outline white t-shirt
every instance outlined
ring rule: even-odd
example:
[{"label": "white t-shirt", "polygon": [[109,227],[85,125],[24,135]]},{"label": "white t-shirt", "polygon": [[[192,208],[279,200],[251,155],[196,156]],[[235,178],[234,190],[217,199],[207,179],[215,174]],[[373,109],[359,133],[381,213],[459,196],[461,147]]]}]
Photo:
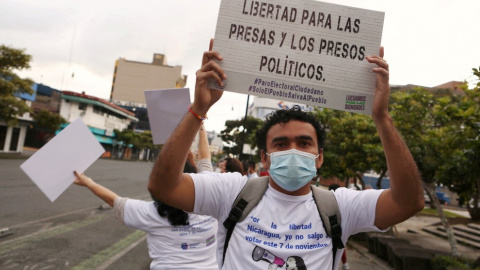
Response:
[{"label": "white t-shirt", "polygon": [[149,269],[218,269],[216,257],[216,235],[218,227],[217,220],[209,216],[205,216],[189,214],[189,225],[185,226],[172,226],[166,217],[161,217],[158,213],[156,208],[153,202],[122,198],[117,198],[114,205],[117,217],[123,216],[123,220],[126,225],[142,230],[148,233],[147,238],[147,242],[149,250],[149,255],[153,259]]},{"label": "white t-shirt", "polygon": [[[332,269],[333,258],[331,244],[331,239],[327,236],[311,193],[301,196],[290,196],[277,191],[269,186],[263,198],[244,221],[237,223],[230,240],[224,264],[222,269],[294,269],[289,267],[305,265],[307,269]],[[216,218],[222,223],[227,218],[236,197],[247,181],[247,176],[243,177],[237,173],[226,173],[224,174],[202,174],[192,175],[195,186],[195,203],[194,212],[212,216]],[[342,239],[345,244],[349,236],[360,232],[371,231],[380,231],[374,224],[376,202],[382,190],[370,190],[361,192],[340,188],[335,192],[342,218]],[[220,225],[218,235],[217,256],[221,265],[226,229]],[[337,256],[336,267],[342,256]]]}]

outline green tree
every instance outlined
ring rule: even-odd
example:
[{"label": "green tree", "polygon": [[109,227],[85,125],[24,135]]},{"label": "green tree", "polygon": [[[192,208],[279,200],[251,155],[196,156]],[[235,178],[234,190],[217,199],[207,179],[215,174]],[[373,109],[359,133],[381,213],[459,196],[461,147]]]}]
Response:
[{"label": "green tree", "polygon": [[441,107],[443,97],[439,95],[436,96],[432,93],[422,88],[417,88],[407,92],[401,91],[392,92],[391,97],[391,114],[397,128],[407,144],[421,174],[424,188],[429,195],[437,209],[442,223],[444,226],[450,243],[453,256],[460,256],[457,246],[457,243],[453,235],[453,232],[443,212],[443,209],[438,200],[435,187],[437,180],[438,168],[446,162],[444,153],[442,151],[449,147],[444,139],[441,127],[446,120],[435,116],[435,110]]},{"label": "green tree", "polygon": [[27,112],[31,112],[31,108],[22,100],[15,96],[21,93],[33,94],[33,91],[31,87],[33,81],[29,79],[21,79],[15,72],[30,68],[31,55],[25,54],[24,50],[11,48],[4,45],[0,45],[0,118],[6,121],[8,125],[12,126],[18,123],[17,117],[22,115]]},{"label": "green tree", "polygon": [[114,131],[115,135],[115,139],[119,142],[123,142],[124,146],[132,145],[133,147],[132,151],[134,155],[138,156],[139,150],[146,149],[155,149],[159,148],[153,145],[153,141],[152,136],[150,131],[141,132],[141,133],[128,129],[121,131],[115,129]]},{"label": "green tree", "polygon": [[156,148],[153,143],[153,138],[151,132],[152,131],[145,131],[141,133],[140,132],[139,144],[137,145],[139,149],[146,148],[152,149]]},{"label": "green tree", "polygon": [[[464,95],[448,97],[444,97],[441,103],[435,112],[438,119],[442,119],[442,125],[439,129],[443,138],[444,144],[448,147],[442,151],[445,162],[440,167],[437,174],[438,181],[449,187],[453,191],[457,192],[461,199],[465,201],[472,220],[480,220],[480,210],[479,206],[480,192],[480,167],[478,166],[480,158],[480,82],[473,89],[469,90],[467,85],[464,86]],[[480,78],[480,74],[477,69],[473,69],[476,76]]]},{"label": "green tree", "polygon": [[[231,154],[239,156],[242,161],[245,157],[241,155],[241,151],[240,146],[244,144],[250,144],[253,150],[256,146],[255,133],[260,127],[263,121],[260,119],[248,115],[246,123],[245,123],[244,119],[236,120],[227,120],[225,123],[225,129],[220,132],[220,136],[223,141],[230,146],[224,146],[224,152],[227,154]],[[256,161],[260,160],[259,159],[259,153],[257,153]]]},{"label": "green tree", "polygon": [[316,116],[325,127],[327,132],[324,153],[324,163],[321,169],[321,175],[327,178],[332,177],[336,177],[348,183],[351,178],[359,180],[363,189],[365,186],[362,176],[365,171],[372,169],[380,173],[382,178],[386,172],[386,163],[382,147],[375,125],[371,116],[327,109],[316,110]]},{"label": "green tree", "polygon": [[67,122],[64,118],[57,113],[54,113],[48,110],[44,109],[41,110],[33,114],[33,118],[35,123],[38,128],[44,129],[52,133],[59,129],[61,125]]}]

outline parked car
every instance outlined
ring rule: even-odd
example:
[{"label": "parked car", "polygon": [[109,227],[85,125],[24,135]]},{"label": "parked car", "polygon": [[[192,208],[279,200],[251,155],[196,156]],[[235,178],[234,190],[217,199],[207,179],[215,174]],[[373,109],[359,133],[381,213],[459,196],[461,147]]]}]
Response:
[{"label": "parked car", "polygon": [[436,195],[441,205],[442,204],[450,204],[450,200],[449,195],[441,191],[436,190]]},{"label": "parked car", "polygon": [[[474,208],[474,199],[473,198],[469,200],[469,204],[471,208]],[[477,208],[480,208],[480,198],[477,202]]]}]

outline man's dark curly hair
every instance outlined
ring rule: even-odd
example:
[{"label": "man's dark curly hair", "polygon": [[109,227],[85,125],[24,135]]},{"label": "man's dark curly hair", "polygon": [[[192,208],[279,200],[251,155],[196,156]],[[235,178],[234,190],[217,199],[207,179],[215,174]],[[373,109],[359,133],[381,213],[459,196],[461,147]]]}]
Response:
[{"label": "man's dark curly hair", "polygon": [[[179,225],[184,226],[189,225],[188,214],[184,211],[173,207],[163,203],[157,199],[152,195],[153,201],[158,213],[162,217],[167,217],[170,224],[174,226]],[[184,168],[184,173],[195,173],[197,172],[196,168],[192,166],[189,162],[186,162]]]},{"label": "man's dark curly hair", "polygon": [[256,135],[257,147],[261,150],[266,151],[266,143],[267,134],[271,127],[277,124],[284,125],[291,120],[295,120],[305,122],[311,124],[314,128],[316,132],[319,150],[324,147],[324,143],[326,135],[325,129],[321,123],[317,120],[313,114],[302,111],[300,106],[296,105],[289,109],[285,109],[274,111],[266,116],[266,120],[261,128],[257,130]]}]

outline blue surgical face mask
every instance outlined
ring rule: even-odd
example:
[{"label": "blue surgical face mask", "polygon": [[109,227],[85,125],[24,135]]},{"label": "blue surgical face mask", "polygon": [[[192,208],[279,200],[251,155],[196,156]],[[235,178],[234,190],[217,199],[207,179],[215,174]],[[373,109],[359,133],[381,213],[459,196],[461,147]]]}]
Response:
[{"label": "blue surgical face mask", "polygon": [[290,192],[298,190],[312,180],[312,178],[316,176],[316,158],[320,155],[316,155],[294,149],[289,149],[291,150],[275,152],[269,154],[271,163],[269,172],[274,182],[282,188]]}]

